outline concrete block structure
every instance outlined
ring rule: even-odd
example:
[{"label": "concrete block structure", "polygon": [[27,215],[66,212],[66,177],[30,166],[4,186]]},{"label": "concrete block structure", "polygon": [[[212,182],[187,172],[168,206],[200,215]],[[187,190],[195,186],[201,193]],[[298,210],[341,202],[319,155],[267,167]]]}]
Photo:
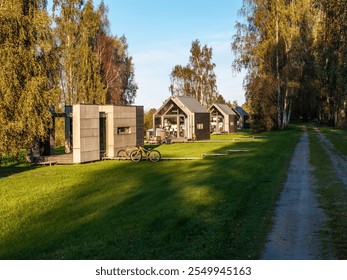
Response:
[{"label": "concrete block structure", "polygon": [[100,160],[104,156],[112,158],[116,156],[118,150],[127,146],[144,145],[144,123],[143,119],[144,115],[142,106],[125,106],[103,105],[84,105],[74,105],[72,109],[73,145],[73,163],[80,163],[88,162]]},{"label": "concrete block structure", "polygon": [[214,103],[209,107],[208,111],[210,112],[211,118],[211,133],[236,133],[237,131],[237,120],[238,116],[236,112],[231,108],[225,104],[220,104]]},{"label": "concrete block structure", "polygon": [[83,105],[74,105],[73,108],[73,162],[78,163],[99,160],[100,158],[100,149],[99,144],[100,140],[99,133],[99,106]]}]

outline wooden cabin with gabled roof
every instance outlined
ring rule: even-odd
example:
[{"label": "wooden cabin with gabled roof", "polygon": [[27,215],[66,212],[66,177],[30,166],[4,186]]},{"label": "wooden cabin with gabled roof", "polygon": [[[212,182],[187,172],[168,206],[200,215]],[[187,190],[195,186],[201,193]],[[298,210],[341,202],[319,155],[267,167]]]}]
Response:
[{"label": "wooden cabin with gabled roof", "polygon": [[210,112],[211,122],[211,133],[236,133],[237,131],[237,113],[231,108],[225,104],[214,103],[209,107],[208,111]]},{"label": "wooden cabin with gabled roof", "polygon": [[249,128],[249,122],[248,124],[249,119],[249,115],[242,107],[238,106],[236,106],[234,110],[237,113],[238,117],[238,128],[241,129]]},{"label": "wooden cabin with gabled roof", "polygon": [[172,97],[166,100],[153,116],[153,120],[154,128],[161,128],[165,130],[171,139],[175,141],[194,140],[206,140],[210,139],[210,114],[194,97],[179,96],[177,97]]}]

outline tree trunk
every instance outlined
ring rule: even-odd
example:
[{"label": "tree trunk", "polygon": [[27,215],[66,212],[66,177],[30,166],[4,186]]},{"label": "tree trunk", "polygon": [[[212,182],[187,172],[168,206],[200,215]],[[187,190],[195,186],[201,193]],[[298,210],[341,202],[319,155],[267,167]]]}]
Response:
[{"label": "tree trunk", "polygon": [[277,87],[277,124],[279,129],[282,129],[283,108],[282,104],[281,91],[280,74],[279,67],[279,27],[278,8],[278,4],[276,1],[276,69]]}]

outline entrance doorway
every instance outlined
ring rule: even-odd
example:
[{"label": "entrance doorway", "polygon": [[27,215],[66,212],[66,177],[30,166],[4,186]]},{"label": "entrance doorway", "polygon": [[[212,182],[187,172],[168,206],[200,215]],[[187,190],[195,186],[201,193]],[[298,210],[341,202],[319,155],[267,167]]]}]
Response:
[{"label": "entrance doorway", "polygon": [[73,152],[73,137],[72,132],[73,130],[72,125],[73,127],[72,114],[72,106],[65,106],[64,111],[64,113],[53,113],[54,126],[54,130],[55,146],[56,154],[69,154]]},{"label": "entrance doorway", "polygon": [[99,123],[100,147],[100,153],[101,159],[106,153],[107,138],[106,123],[106,119],[107,121],[106,113],[104,112],[100,112],[99,115]]}]

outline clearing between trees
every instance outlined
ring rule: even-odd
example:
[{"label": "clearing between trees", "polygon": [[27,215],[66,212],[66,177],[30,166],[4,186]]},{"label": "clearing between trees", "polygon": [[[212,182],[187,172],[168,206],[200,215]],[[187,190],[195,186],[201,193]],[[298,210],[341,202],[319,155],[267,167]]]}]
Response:
[{"label": "clearing between trees", "polygon": [[[180,143],[155,147],[166,157],[199,156],[204,153],[224,153],[228,150],[250,150],[246,153],[234,153],[218,158],[210,158],[194,161],[162,161],[156,164],[145,162],[135,164],[128,161],[106,161],[82,165],[41,167],[14,165],[0,168],[0,259],[259,259],[262,255],[267,235],[271,227],[274,210],[287,176],[291,156],[303,132],[293,126],[290,130],[262,134],[269,137],[236,141],[232,138],[252,138],[248,133],[232,135],[216,135],[213,142],[199,143]],[[318,202],[327,214],[327,225],[322,229],[331,237],[334,228],[339,229],[333,238],[334,248],[341,248],[336,258],[344,258],[343,240],[335,239],[343,236],[345,221],[341,219],[341,207],[332,214],[328,210],[334,207],[324,202],[320,184],[318,184]],[[344,199],[340,189],[328,198],[336,202],[335,196]],[[308,131],[311,140],[313,131]],[[316,171],[321,166],[314,164]],[[314,162],[316,154],[311,152]]]}]

